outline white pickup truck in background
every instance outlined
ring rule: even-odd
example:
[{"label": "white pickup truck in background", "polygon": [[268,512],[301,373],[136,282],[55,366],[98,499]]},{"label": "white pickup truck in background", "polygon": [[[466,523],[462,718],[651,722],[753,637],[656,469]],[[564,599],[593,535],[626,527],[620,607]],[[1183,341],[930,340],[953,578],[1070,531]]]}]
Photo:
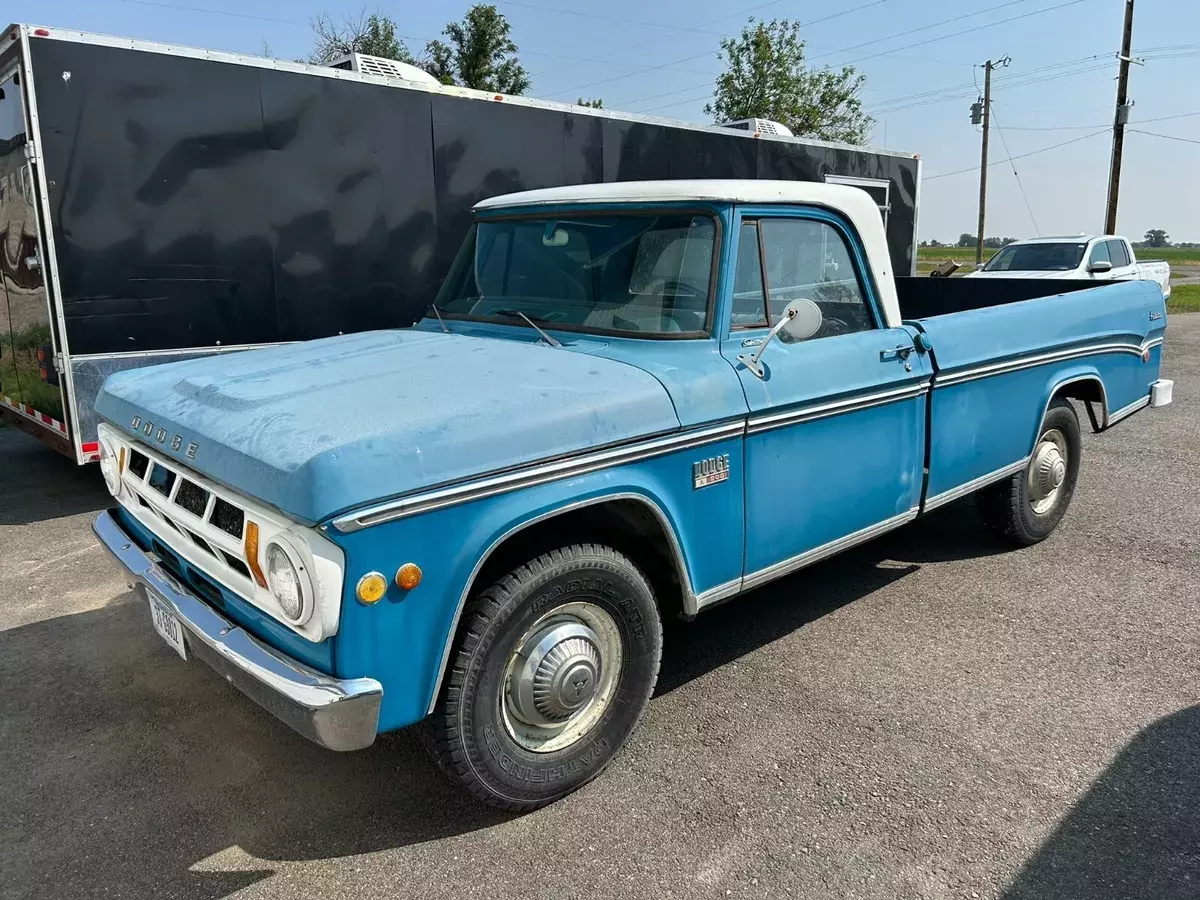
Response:
[{"label": "white pickup truck in background", "polygon": [[1159,284],[1165,298],[1170,296],[1170,267],[1166,261],[1137,261],[1133,248],[1125,238],[1112,235],[1078,235],[1067,237],[1043,237],[1013,242],[1000,249],[981,269],[964,277],[981,278],[1059,278],[1104,281],[1152,280]]}]

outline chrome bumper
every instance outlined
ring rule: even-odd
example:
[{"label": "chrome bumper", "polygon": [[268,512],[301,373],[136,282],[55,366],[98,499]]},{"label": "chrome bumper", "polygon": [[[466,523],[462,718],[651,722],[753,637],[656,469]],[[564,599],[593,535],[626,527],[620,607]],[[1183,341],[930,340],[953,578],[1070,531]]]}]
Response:
[{"label": "chrome bumper", "polygon": [[172,608],[183,627],[188,651],[201,659],[259,705],[305,737],[328,749],[343,751],[365,748],[375,740],[383,686],[373,678],[339,679],[319,673],[260,642],[185,589],[132,540],[109,510],[96,517],[93,528],[101,543],[123,568],[128,582],[139,595],[152,594]]}]

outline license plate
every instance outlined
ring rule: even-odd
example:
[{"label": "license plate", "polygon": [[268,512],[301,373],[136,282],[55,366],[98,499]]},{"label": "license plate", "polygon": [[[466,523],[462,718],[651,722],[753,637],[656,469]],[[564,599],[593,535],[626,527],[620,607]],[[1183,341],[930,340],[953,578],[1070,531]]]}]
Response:
[{"label": "license plate", "polygon": [[158,634],[177,652],[182,659],[187,660],[187,654],[182,625],[168,605],[151,594],[147,593],[153,625]]}]

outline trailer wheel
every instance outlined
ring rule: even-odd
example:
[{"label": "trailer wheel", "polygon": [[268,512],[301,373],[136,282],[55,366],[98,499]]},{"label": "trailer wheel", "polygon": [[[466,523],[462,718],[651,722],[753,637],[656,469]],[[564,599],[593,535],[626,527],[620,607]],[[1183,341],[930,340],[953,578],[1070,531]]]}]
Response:
[{"label": "trailer wheel", "polygon": [[1035,447],[1025,470],[978,493],[977,508],[983,521],[1019,546],[1029,546],[1044,540],[1056,527],[1069,506],[1077,481],[1081,452],[1080,428],[1076,412],[1068,400],[1060,398],[1053,401],[1047,409]]},{"label": "trailer wheel", "polygon": [[608,546],[585,544],[555,550],[517,568],[473,599],[464,611],[445,686],[430,723],[430,738],[443,770],[483,802],[509,811],[528,811],[557,800],[596,777],[616,755],[641,718],[656,682],[662,649],[662,629],[657,605],[647,580],[632,562]]}]

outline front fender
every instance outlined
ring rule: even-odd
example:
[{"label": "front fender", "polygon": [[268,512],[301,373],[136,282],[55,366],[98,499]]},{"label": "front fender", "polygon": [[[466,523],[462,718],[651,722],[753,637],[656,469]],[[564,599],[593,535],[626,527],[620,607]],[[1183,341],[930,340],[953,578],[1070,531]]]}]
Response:
[{"label": "front fender", "polygon": [[[340,630],[335,637],[335,664],[339,676],[376,678],[384,687],[379,729],[389,730],[417,722],[427,714],[436,699],[461,613],[484,561],[504,540],[528,526],[573,509],[611,499],[635,499],[648,505],[672,536],[687,600],[707,589],[741,576],[743,540],[741,438],[736,437],[696,448],[418,514],[343,534],[330,524],[325,531],[346,553],[347,575]],[[692,485],[692,461],[726,454],[730,457],[729,480],[697,490]],[[356,581],[369,571],[380,571],[390,580],[388,595],[375,605],[365,606],[355,598]],[[417,563],[424,573],[421,585],[404,593],[391,580],[399,566],[407,562]]]}]

